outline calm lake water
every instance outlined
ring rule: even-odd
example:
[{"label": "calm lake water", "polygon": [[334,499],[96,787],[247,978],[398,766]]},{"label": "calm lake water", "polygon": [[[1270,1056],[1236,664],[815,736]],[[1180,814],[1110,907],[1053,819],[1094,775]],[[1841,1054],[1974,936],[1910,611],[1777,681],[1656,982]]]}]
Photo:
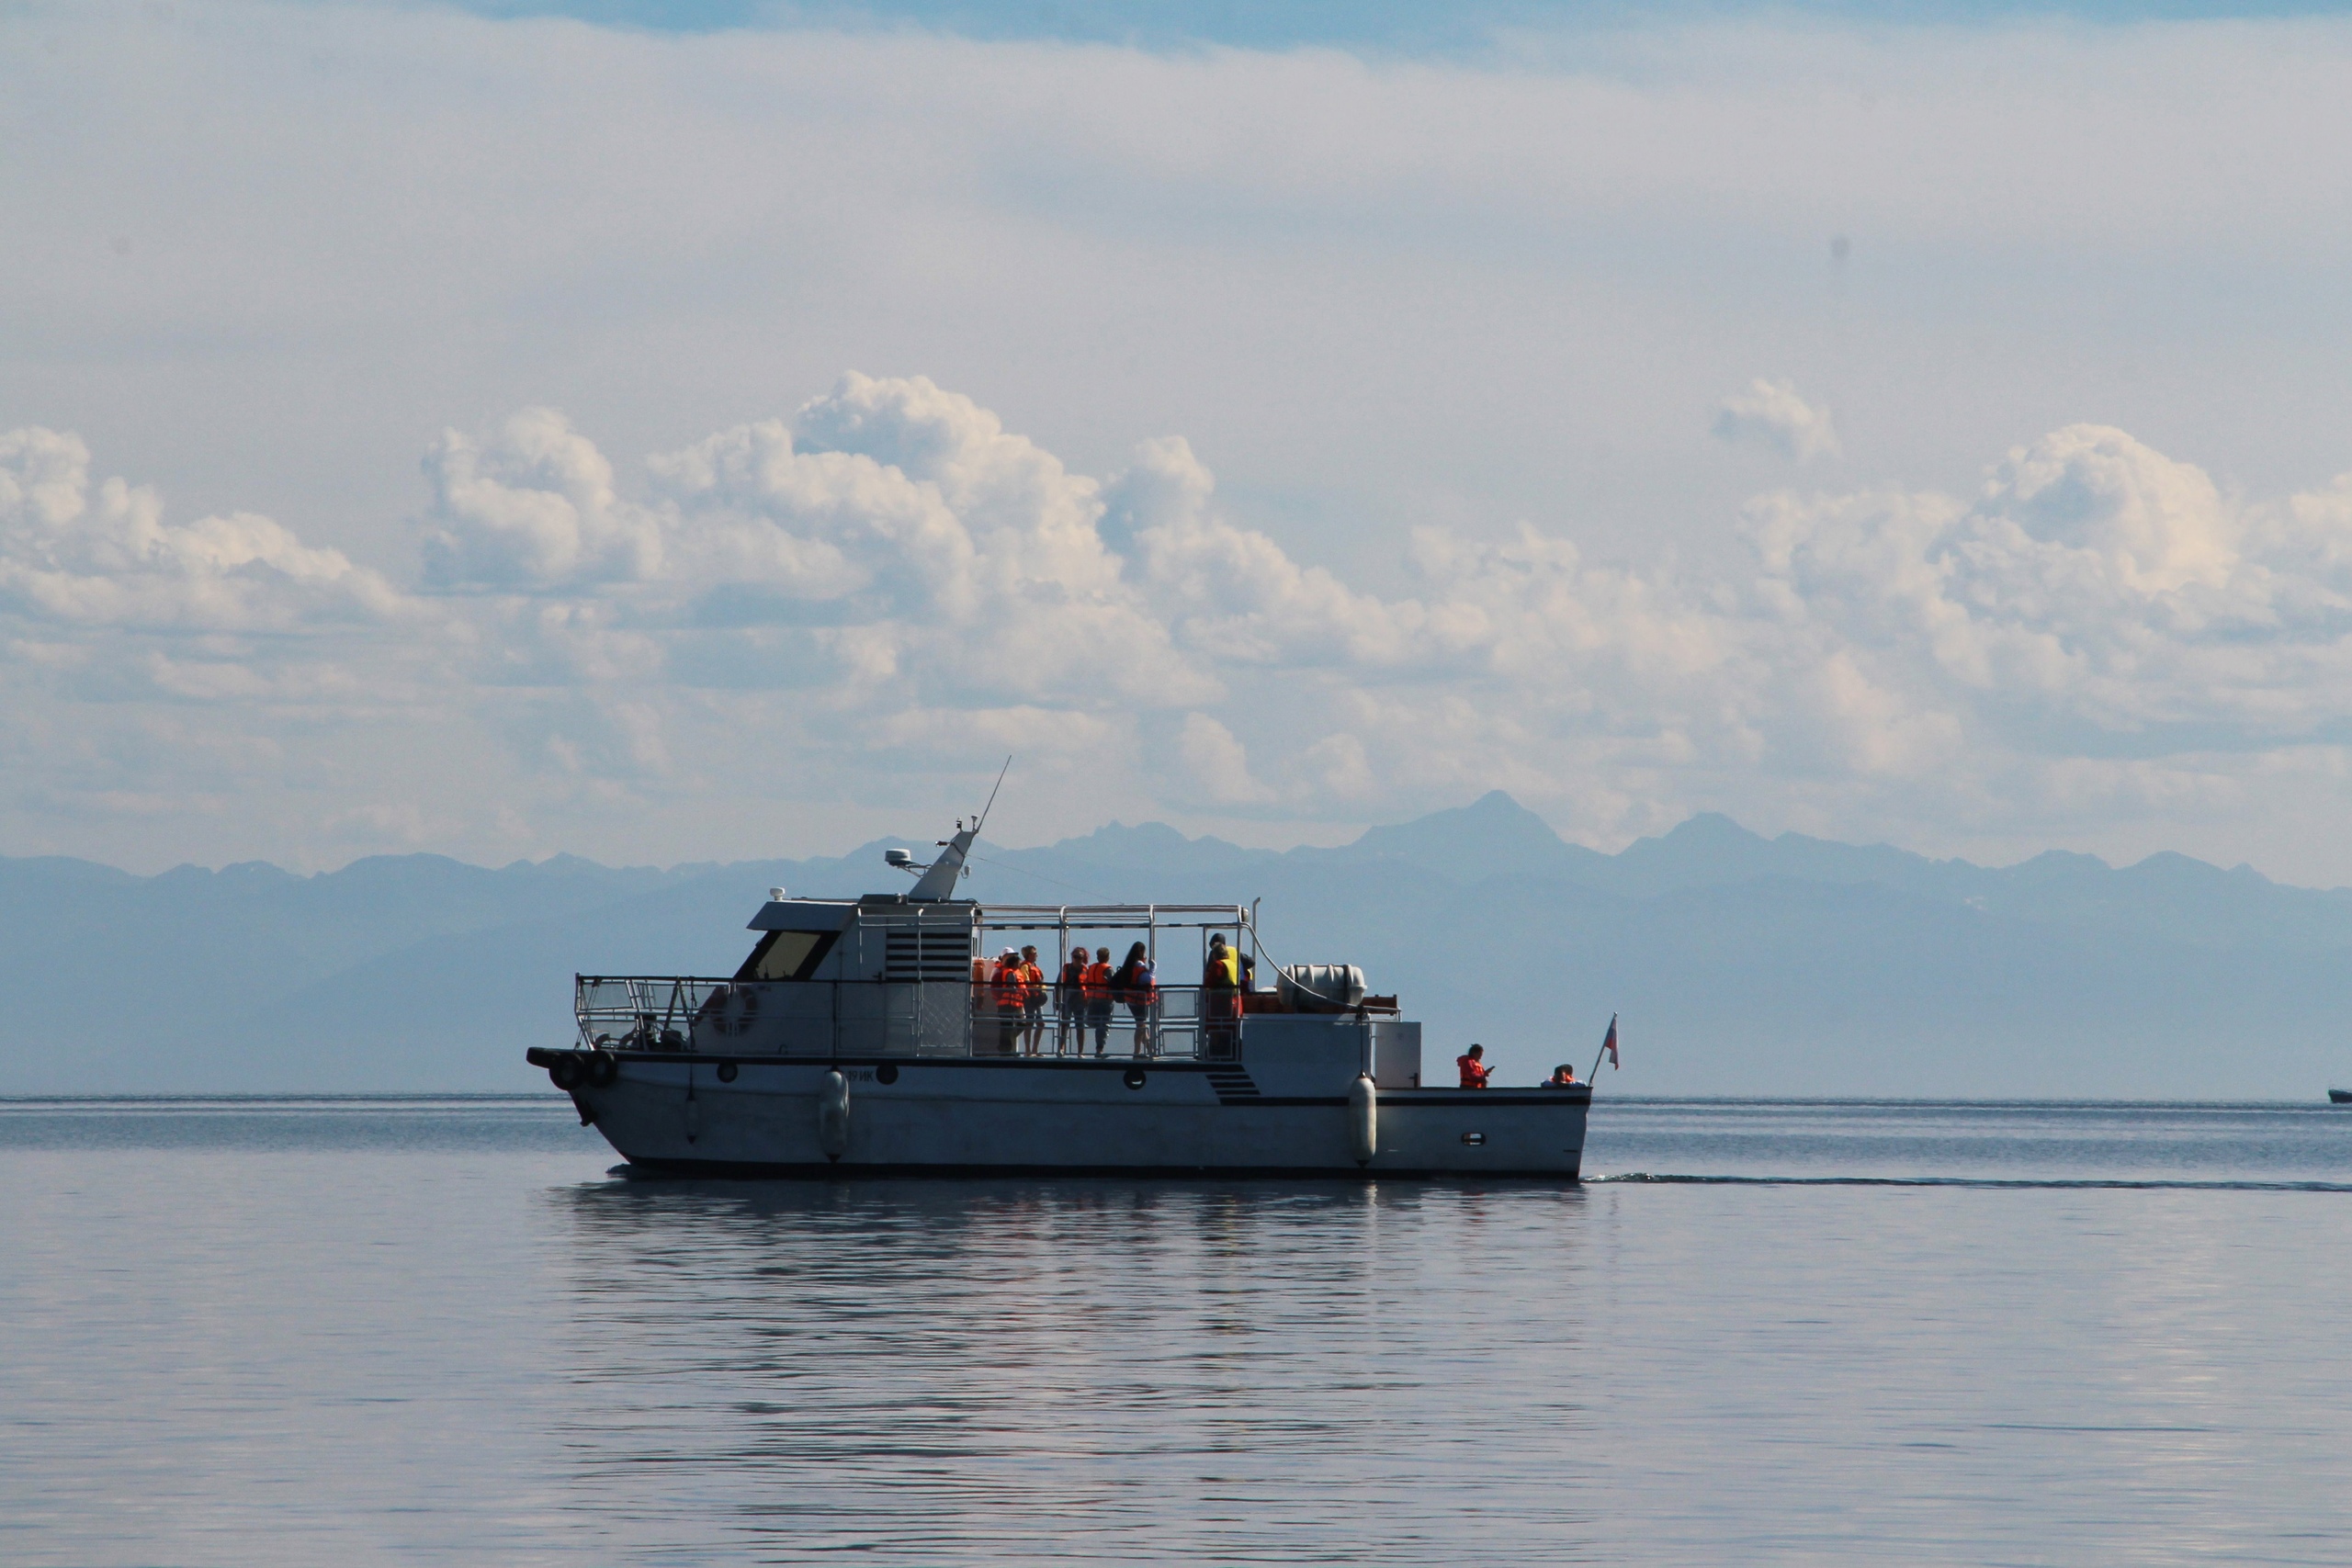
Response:
[{"label": "calm lake water", "polygon": [[785,1184],[629,1181],[561,1100],[0,1101],[0,1563],[38,1564],[876,1562],[2340,1563],[2352,1556],[2352,1111],[2324,1107],[1821,1104],[1631,1101],[1602,1097],[1581,1188],[1112,1181]]}]

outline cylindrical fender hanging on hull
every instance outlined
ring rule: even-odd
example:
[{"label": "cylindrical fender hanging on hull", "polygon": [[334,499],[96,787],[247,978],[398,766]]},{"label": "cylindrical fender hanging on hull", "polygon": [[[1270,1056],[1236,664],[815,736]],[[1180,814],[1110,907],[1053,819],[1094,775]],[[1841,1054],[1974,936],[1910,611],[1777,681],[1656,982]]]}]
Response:
[{"label": "cylindrical fender hanging on hull", "polygon": [[845,1151],[848,1144],[850,1106],[848,1082],[838,1070],[829,1070],[821,1081],[818,1096],[818,1137],[820,1147],[830,1159],[838,1159]]},{"label": "cylindrical fender hanging on hull", "polygon": [[1353,1156],[1360,1165],[1368,1164],[1375,1155],[1377,1147],[1377,1089],[1373,1077],[1360,1075],[1351,1085],[1349,1097],[1348,1112]]}]

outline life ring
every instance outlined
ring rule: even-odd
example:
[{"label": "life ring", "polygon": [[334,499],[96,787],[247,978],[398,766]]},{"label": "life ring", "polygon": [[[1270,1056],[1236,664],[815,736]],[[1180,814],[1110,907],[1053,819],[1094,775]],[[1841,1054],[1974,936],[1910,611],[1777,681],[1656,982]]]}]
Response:
[{"label": "life ring", "polygon": [[719,1034],[731,1037],[741,1036],[749,1032],[756,1020],[759,1010],[759,994],[744,986],[731,985],[715,989],[700,1010],[700,1016]]}]

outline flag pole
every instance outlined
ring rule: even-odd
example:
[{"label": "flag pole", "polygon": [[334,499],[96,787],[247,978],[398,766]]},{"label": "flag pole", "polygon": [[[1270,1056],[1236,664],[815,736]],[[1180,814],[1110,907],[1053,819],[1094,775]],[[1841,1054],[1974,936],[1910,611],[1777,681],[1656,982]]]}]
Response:
[{"label": "flag pole", "polygon": [[1598,1070],[1602,1055],[1608,1054],[1611,1041],[1614,1038],[1619,1015],[1612,1013],[1611,1023],[1601,1047],[1596,1054],[1595,1062],[1587,1081],[1589,1085],[1597,1082]]}]

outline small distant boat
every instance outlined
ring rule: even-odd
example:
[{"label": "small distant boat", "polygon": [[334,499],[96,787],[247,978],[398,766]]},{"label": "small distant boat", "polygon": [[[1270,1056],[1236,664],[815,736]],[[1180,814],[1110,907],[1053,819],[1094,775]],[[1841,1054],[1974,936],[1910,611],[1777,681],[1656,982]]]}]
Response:
[{"label": "small distant boat", "polygon": [[2331,1088],[2328,1091],[2330,1101],[2336,1104],[2352,1104],[2352,1089],[2335,1088]]}]

